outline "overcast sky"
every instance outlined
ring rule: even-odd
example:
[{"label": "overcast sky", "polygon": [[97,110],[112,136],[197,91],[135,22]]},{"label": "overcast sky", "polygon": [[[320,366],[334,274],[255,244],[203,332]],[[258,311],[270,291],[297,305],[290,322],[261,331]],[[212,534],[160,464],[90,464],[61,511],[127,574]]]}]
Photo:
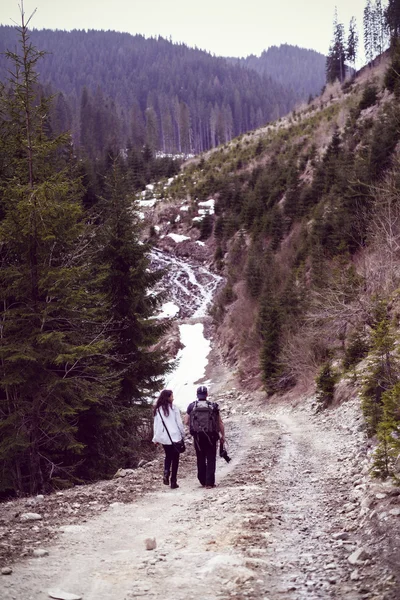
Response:
[{"label": "overcast sky", "polygon": [[[147,37],[160,35],[167,38],[222,56],[247,56],[251,54],[259,55],[270,46],[287,43],[313,49],[326,54],[332,37],[334,6],[338,7],[339,20],[347,29],[351,16],[356,16],[360,38],[360,51],[362,46],[362,14],[367,0],[169,0],[24,0],[25,14],[29,16],[36,7],[37,11],[31,23],[36,29],[101,29],[143,34]],[[18,0],[0,0],[0,23],[10,25],[19,19]]]}]

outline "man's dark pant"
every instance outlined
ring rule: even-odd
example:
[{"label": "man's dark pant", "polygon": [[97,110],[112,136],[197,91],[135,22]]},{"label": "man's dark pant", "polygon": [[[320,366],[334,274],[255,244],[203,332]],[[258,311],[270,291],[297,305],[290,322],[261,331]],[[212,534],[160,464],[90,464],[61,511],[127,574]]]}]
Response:
[{"label": "man's dark pant", "polygon": [[163,445],[165,453],[164,470],[165,474],[171,474],[171,483],[176,483],[177,479],[177,475],[179,464],[179,460],[180,454],[176,451],[174,446],[171,444],[169,445]]},{"label": "man's dark pant", "polygon": [[197,474],[200,484],[204,486],[215,486],[216,455],[216,442],[215,438],[212,438],[206,434],[198,434],[194,439],[194,443],[197,459]]}]

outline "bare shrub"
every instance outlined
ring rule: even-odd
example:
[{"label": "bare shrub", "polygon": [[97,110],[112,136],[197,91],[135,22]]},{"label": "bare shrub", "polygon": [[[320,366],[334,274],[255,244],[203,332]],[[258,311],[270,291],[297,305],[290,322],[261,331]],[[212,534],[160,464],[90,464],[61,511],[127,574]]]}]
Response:
[{"label": "bare shrub", "polygon": [[400,158],[397,154],[394,165],[380,186],[374,187],[374,211],[370,224],[368,235],[368,254],[365,262],[370,293],[379,294],[388,297],[396,290],[400,282],[400,180],[399,176]]},{"label": "bare shrub", "polygon": [[310,325],[306,325],[294,334],[289,334],[283,344],[280,362],[283,366],[284,378],[291,379],[304,386],[308,386],[313,379],[322,361],[327,358],[329,336],[325,336],[321,328],[315,328]]}]

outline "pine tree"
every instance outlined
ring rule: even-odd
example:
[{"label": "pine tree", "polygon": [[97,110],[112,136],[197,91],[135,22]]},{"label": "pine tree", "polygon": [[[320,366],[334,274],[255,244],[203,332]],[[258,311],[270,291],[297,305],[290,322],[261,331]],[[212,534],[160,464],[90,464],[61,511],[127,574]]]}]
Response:
[{"label": "pine tree", "polygon": [[250,294],[254,298],[259,297],[261,293],[263,284],[263,266],[262,251],[259,244],[253,244],[250,249],[246,266],[245,273],[247,288]]},{"label": "pine tree", "polygon": [[139,226],[133,206],[133,199],[127,192],[127,173],[123,158],[115,156],[106,175],[105,196],[100,204],[101,224],[97,231],[99,251],[96,262],[96,270],[101,292],[106,301],[104,312],[105,326],[110,344],[109,355],[113,370],[118,379],[114,396],[109,404],[94,406],[84,417],[85,427],[82,427],[82,439],[90,450],[87,463],[94,472],[110,475],[118,466],[135,466],[138,458],[141,428],[144,420],[150,418],[150,407],[147,400],[162,386],[162,378],[171,368],[167,359],[155,346],[167,330],[169,323],[156,321],[153,316],[160,304],[162,297],[154,292],[154,287],[163,273],[149,270],[148,247],[139,241]]},{"label": "pine tree", "polygon": [[388,5],[385,11],[385,21],[390,32],[392,42],[393,41],[400,37],[400,4],[398,0],[389,0]]},{"label": "pine tree", "polygon": [[334,390],[337,377],[332,368],[331,362],[329,361],[324,363],[321,368],[316,379],[317,400],[318,400],[320,408],[324,408],[331,404],[333,400],[334,396]]},{"label": "pine tree", "polygon": [[266,290],[260,304],[259,321],[259,329],[262,343],[260,361],[261,371],[263,379],[267,392],[271,392],[274,390],[276,381],[281,371],[281,365],[279,361],[281,346],[282,316],[280,308],[277,303]]},{"label": "pine tree", "polygon": [[375,434],[382,419],[383,415],[383,394],[388,391],[397,383],[399,376],[399,365],[394,353],[395,345],[395,340],[387,311],[386,303],[382,301],[377,306],[371,342],[371,346],[369,370],[364,379],[364,384],[362,394],[362,406],[368,429],[370,435]]},{"label": "pine tree", "polygon": [[344,43],[344,25],[338,22],[338,17],[337,12],[335,9],[334,22],[334,29],[333,40],[328,53],[326,64],[327,83],[332,83],[337,79],[341,82],[343,82],[345,78],[345,59],[346,55]]},{"label": "pine tree", "polygon": [[1,118],[4,127],[7,153],[12,166],[3,177],[1,195],[4,200],[4,216],[0,224],[1,251],[0,288],[1,305],[0,368],[0,451],[1,489],[14,489],[18,494],[43,492],[53,476],[69,477],[84,447],[77,438],[77,421],[81,413],[100,401],[108,392],[110,375],[104,360],[108,345],[102,334],[102,326],[97,320],[96,299],[87,295],[89,274],[84,222],[80,199],[82,192],[79,180],[73,178],[62,149],[71,142],[68,137],[48,138],[46,124],[50,112],[48,99],[37,94],[37,64],[43,55],[30,42],[22,3],[19,53],[6,52],[14,67],[10,70],[9,91],[1,95]]},{"label": "pine tree", "polygon": [[383,477],[394,475],[394,465],[396,460],[400,454],[400,383],[397,383],[393,388],[382,395],[383,415],[381,420],[377,428],[377,436],[379,441],[379,445],[374,456],[374,463],[375,473]]},{"label": "pine tree", "polygon": [[371,0],[367,0],[367,3],[364,9],[363,17],[364,39],[364,49],[366,58],[369,62],[373,59],[374,55],[374,26],[373,9]]},{"label": "pine tree", "polygon": [[350,21],[348,38],[346,52],[346,58],[350,63],[354,65],[357,55],[358,44],[359,40],[356,23],[355,17],[353,16]]}]

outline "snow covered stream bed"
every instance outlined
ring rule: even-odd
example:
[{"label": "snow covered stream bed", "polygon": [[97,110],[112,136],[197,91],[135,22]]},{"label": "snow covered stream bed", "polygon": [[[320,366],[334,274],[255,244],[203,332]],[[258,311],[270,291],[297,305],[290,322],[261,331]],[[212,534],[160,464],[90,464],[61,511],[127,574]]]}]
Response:
[{"label": "snow covered stream bed", "polygon": [[204,377],[210,350],[210,340],[205,338],[203,321],[206,316],[216,290],[222,279],[219,275],[213,273],[204,266],[186,261],[175,256],[156,250],[152,252],[152,262],[154,267],[166,269],[167,273],[162,282],[163,287],[166,292],[167,301],[162,308],[161,316],[170,316],[179,320],[180,340],[184,347],[177,354],[178,364],[174,372],[167,377],[165,383],[165,388],[173,390],[176,403],[183,412],[189,403],[196,397],[197,382]]}]

